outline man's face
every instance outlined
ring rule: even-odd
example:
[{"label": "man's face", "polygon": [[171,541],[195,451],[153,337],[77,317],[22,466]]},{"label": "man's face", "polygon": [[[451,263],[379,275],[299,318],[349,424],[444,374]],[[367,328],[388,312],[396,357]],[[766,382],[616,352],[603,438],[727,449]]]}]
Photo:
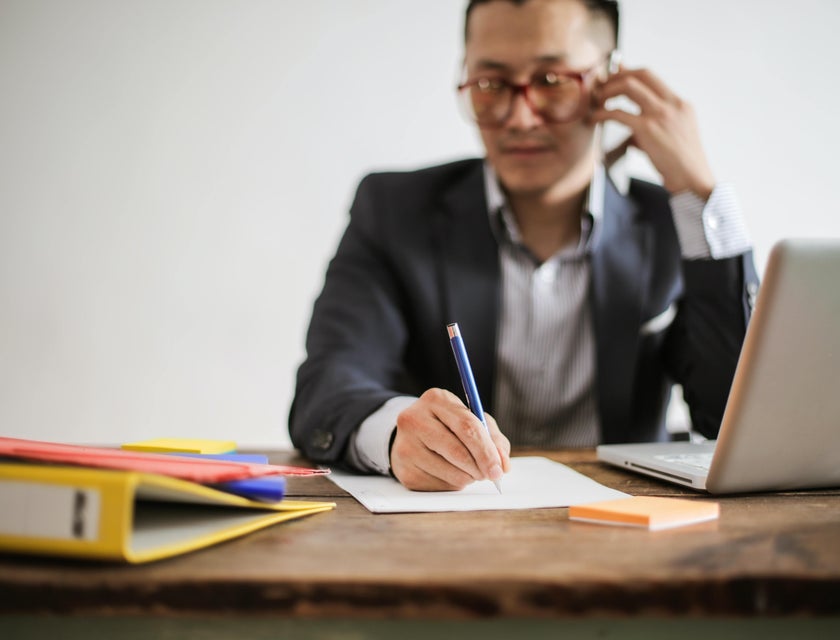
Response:
[{"label": "man's face", "polygon": [[[476,6],[470,14],[465,49],[466,78],[489,75],[517,84],[527,83],[538,74],[550,71],[578,71],[591,68],[605,59],[605,47],[596,43],[590,21],[590,13],[579,0],[531,0],[520,6],[502,0]],[[529,107],[523,95],[515,97],[510,115],[500,127],[480,129],[487,156],[504,187],[512,194],[538,194],[548,190],[573,171],[587,170],[593,161],[593,127],[582,118],[560,124],[547,123]]]}]

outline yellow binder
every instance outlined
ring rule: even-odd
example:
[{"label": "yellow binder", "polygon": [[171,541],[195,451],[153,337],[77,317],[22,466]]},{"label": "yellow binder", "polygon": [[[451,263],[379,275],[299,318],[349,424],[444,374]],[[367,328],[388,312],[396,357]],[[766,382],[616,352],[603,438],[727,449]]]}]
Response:
[{"label": "yellow binder", "polygon": [[161,559],[219,543],[277,523],[332,509],[336,503],[286,500],[275,503],[257,502],[192,482],[155,474],[81,467],[0,463],[0,551],[63,556],[140,563]]}]

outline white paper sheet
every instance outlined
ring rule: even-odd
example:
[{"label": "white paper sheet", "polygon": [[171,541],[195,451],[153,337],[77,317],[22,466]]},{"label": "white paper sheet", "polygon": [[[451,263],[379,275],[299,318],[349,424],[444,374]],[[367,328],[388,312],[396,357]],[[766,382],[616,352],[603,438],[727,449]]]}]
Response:
[{"label": "white paper sheet", "polygon": [[511,461],[511,469],[502,479],[502,495],[498,493],[490,481],[476,482],[460,491],[448,492],[417,492],[408,490],[391,477],[358,475],[333,470],[327,477],[340,487],[347,491],[370,511],[377,513],[425,512],[523,509],[557,507],[628,497],[625,493],[604,486],[564,465],[542,457],[513,457]]}]

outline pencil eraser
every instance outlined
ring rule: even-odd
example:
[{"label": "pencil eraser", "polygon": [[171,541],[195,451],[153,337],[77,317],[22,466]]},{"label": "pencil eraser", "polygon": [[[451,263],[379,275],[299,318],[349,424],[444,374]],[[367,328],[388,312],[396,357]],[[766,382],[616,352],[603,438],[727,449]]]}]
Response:
[{"label": "pencil eraser", "polygon": [[205,439],[171,438],[160,438],[123,444],[121,448],[127,450],[160,453],[181,453],[214,454],[230,453],[236,451],[236,443],[232,441]]}]

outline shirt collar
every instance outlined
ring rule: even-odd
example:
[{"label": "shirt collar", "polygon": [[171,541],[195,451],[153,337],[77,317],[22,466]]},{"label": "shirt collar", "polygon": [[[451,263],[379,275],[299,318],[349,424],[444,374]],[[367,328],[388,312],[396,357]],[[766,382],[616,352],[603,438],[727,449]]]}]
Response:
[{"label": "shirt collar", "polygon": [[[589,214],[582,216],[581,241],[577,253],[593,251],[597,244],[600,236],[604,211],[604,200],[607,177],[605,167],[599,162],[595,167],[592,179],[584,200],[582,214]],[[484,183],[486,200],[493,230],[515,244],[521,244],[521,236],[511,209],[492,166],[485,159],[484,166]]]}]

